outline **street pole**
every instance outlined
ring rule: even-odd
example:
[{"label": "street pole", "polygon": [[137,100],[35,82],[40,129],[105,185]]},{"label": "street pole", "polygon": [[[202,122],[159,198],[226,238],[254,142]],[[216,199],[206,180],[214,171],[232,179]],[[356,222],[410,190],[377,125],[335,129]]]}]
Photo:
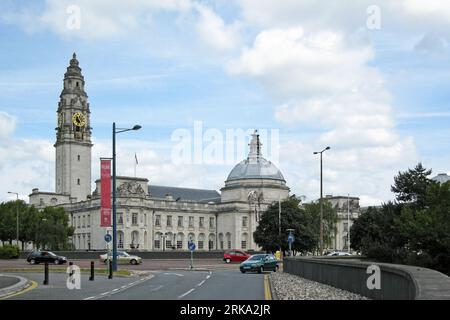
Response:
[{"label": "street pole", "polygon": [[136,125],[132,128],[126,128],[128,129],[121,128],[117,128],[117,131],[115,122],[113,122],[112,139],[112,144],[113,172],[112,201],[113,213],[112,211],[113,219],[113,252],[112,267],[113,271],[117,271],[117,220],[116,215],[117,217],[116,208],[116,134],[119,133],[128,131],[133,130],[137,130],[141,129],[141,125]]},{"label": "street pole", "polygon": [[113,157],[113,187],[112,185],[113,191],[113,197],[112,201],[113,211],[113,260],[112,267],[113,271],[117,271],[117,236],[116,213],[116,125],[114,121],[113,126],[112,149]]},{"label": "street pole", "polygon": [[19,194],[15,192],[10,192],[8,191],[9,194],[15,194],[16,196],[16,243],[18,247],[19,245],[19,208],[18,204],[19,198]]},{"label": "street pole", "polygon": [[281,256],[282,245],[281,232],[281,201],[279,196],[279,209],[278,207],[279,211],[278,218],[279,234],[279,239],[280,243],[279,247],[280,255]]},{"label": "street pole", "polygon": [[314,152],[314,154],[319,154],[320,152],[320,218],[319,245],[320,255],[323,255],[323,152],[330,149],[329,145],[328,147],[319,152]]},{"label": "street pole", "polygon": [[348,206],[347,223],[347,234],[348,238],[347,241],[348,251],[350,254],[350,212],[349,197],[349,193],[348,196]]}]

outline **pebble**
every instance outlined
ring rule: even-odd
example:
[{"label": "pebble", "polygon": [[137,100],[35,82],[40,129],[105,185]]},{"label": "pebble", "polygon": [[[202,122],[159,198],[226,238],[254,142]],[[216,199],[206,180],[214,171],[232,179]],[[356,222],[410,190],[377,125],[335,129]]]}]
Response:
[{"label": "pebble", "polygon": [[274,290],[279,300],[369,300],[369,298],[324,284],[302,278],[298,276],[287,273],[282,272],[271,273],[270,276],[271,283],[273,286],[272,290]]}]

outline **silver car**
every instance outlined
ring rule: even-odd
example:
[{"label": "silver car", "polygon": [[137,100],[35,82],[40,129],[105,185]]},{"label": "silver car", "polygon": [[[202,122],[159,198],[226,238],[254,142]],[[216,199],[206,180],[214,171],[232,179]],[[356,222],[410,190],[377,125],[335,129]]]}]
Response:
[{"label": "silver car", "polygon": [[[142,262],[142,258],[135,255],[131,255],[124,251],[117,251],[117,262],[120,264],[131,264],[135,265],[143,263]],[[108,259],[112,259],[112,252],[111,252],[108,257],[107,253],[100,255],[100,261],[106,263],[104,264],[108,263]]]}]

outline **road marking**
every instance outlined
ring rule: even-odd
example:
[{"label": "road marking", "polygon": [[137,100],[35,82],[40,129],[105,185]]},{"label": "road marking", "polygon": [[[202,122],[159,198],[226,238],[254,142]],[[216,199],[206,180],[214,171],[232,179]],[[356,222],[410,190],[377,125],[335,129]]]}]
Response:
[{"label": "road marking", "polygon": [[96,296],[92,296],[84,299],[82,300],[89,300],[100,299],[106,296],[115,294],[126,290],[136,285],[142,283],[145,279],[145,281],[149,280],[155,276],[151,275],[144,278],[140,281],[135,281],[127,285],[122,286],[119,288],[114,289],[111,291],[105,292],[100,294]]},{"label": "road marking", "polygon": [[196,285],[199,287],[204,284],[206,280],[204,280],[198,284]]},{"label": "road marking", "polygon": [[9,298],[23,294],[34,289],[38,286],[37,282],[30,280],[31,285],[24,289],[19,292],[14,293],[6,295],[1,297],[0,300],[4,300]]},{"label": "road marking", "polygon": [[185,293],[179,296],[178,299],[180,299],[187,295],[196,289],[193,289],[195,288],[191,289]]},{"label": "road marking", "polygon": [[175,275],[181,277],[185,276],[184,275],[176,273],[164,273],[164,275]]},{"label": "road marking", "polygon": [[270,289],[269,279],[267,274],[265,275],[264,276],[264,286],[265,300],[272,300],[272,297]]},{"label": "road marking", "polygon": [[163,287],[163,285],[161,285],[155,288],[150,290],[151,291],[157,291]]}]

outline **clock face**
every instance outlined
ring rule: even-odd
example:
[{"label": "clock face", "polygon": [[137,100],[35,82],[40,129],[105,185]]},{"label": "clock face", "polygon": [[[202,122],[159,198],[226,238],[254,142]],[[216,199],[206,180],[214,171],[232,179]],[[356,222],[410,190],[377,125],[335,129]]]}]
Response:
[{"label": "clock face", "polygon": [[73,124],[76,126],[81,127],[85,126],[87,121],[86,116],[80,112],[76,112],[72,117]]}]

